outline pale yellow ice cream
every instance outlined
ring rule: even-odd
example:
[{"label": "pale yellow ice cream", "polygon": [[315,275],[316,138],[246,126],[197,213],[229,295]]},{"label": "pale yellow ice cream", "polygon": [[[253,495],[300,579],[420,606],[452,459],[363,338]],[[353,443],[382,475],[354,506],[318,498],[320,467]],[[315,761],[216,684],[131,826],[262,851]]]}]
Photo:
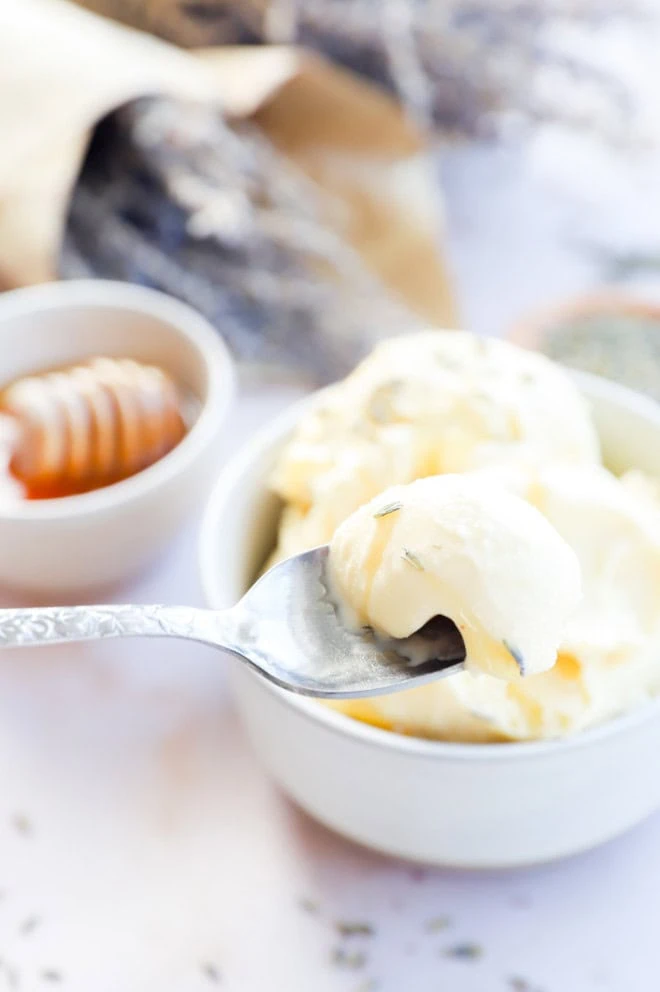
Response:
[{"label": "pale yellow ice cream", "polygon": [[491,468],[472,477],[506,486],[533,504],[577,555],[582,583],[582,597],[565,624],[558,648],[557,663],[549,671],[506,682],[487,674],[464,673],[408,692],[342,704],[342,708],[353,716],[406,733],[460,740],[534,739],[560,736],[590,727],[646,701],[660,691],[660,505],[654,487],[637,472],[618,479],[601,466],[509,466],[503,469]]},{"label": "pale yellow ice cream", "polygon": [[[472,568],[473,586],[459,570],[454,579],[429,536],[449,520],[446,505],[442,514],[425,511],[428,526],[394,519],[400,511],[377,518],[366,508],[359,513],[352,549],[345,545],[347,593],[373,622],[392,633],[441,608],[469,618],[473,628],[491,640],[471,642],[472,670],[406,692],[338,704],[344,713],[402,733],[459,741],[530,739],[567,735],[611,718],[660,692],[660,498],[658,486],[636,471],[618,480],[602,466],[590,413],[567,374],[546,360],[497,341],[482,342],[467,333],[431,332],[391,341],[382,346],[345,381],[319,394],[281,457],[272,484],[285,501],[276,557],[329,542],[342,522],[353,512],[391,486],[442,473],[462,473],[469,486],[505,490],[534,507],[578,560],[583,596],[557,636],[562,607],[553,600],[556,582],[529,567],[530,587],[515,590],[508,577],[516,546],[522,548],[526,524],[509,519],[508,548],[497,544],[486,554],[480,541],[488,529],[488,506],[482,506],[481,524],[466,530],[462,551],[466,573]],[[372,568],[367,547],[384,526],[397,535],[381,570]],[[519,677],[501,650],[487,651],[498,639],[519,651],[524,639],[529,674]],[[440,596],[410,560],[395,556],[400,543],[440,582]],[[545,602],[557,620],[557,626],[533,626]],[[530,624],[513,632],[515,596],[525,605],[518,622]],[[556,665],[542,672],[558,643]],[[383,608],[373,590],[386,588]],[[341,528],[334,547],[342,548]],[[418,599],[423,609],[407,608]]]},{"label": "pale yellow ice cream", "polygon": [[387,487],[446,472],[461,472],[486,464],[535,455],[571,463],[598,463],[599,445],[585,403],[568,376],[546,358],[497,340],[487,340],[465,332],[429,331],[384,342],[344,381],[320,393],[299,425],[277,465],[271,484],[285,503],[276,557],[284,557],[329,541],[338,525],[352,512]]},{"label": "pale yellow ice cream", "polygon": [[558,648],[580,598],[580,571],[575,553],[536,509],[486,475],[475,474],[431,476],[403,486],[393,486],[353,513],[337,530],[330,544],[328,564],[330,587],[346,621],[356,629],[368,625],[382,638],[408,639],[436,615],[450,618],[458,628],[466,648],[467,670],[507,679],[547,671],[555,662]]}]

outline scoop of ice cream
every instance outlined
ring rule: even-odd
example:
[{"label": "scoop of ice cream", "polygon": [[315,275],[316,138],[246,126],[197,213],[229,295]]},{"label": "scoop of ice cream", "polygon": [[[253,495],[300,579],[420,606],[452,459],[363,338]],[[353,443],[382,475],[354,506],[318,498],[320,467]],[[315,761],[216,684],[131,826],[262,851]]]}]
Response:
[{"label": "scoop of ice cream", "polygon": [[553,665],[569,619],[580,598],[580,577],[577,559],[567,544],[536,509],[485,477],[444,475],[390,488],[352,514],[336,531],[330,545],[329,574],[331,588],[348,624],[357,628],[368,625],[380,636],[401,639],[410,637],[437,615],[450,618],[458,628],[465,643],[467,669],[507,679],[544,671]]},{"label": "scoop of ice cream", "polygon": [[652,485],[638,472],[620,480],[602,466],[519,465],[488,469],[482,476],[497,482],[534,505],[573,549],[579,561],[583,587],[583,598],[568,627],[563,642],[563,650],[579,657],[585,665],[591,656],[600,662],[607,658],[613,663],[630,658],[660,632],[660,504]]},{"label": "scoop of ice cream", "polygon": [[529,453],[551,460],[573,463],[593,463],[599,461],[598,441],[584,401],[566,373],[543,357],[498,340],[486,339],[464,332],[430,331],[389,340],[378,347],[346,380],[322,392],[310,406],[276,466],[271,484],[288,506],[280,531],[279,558],[329,541],[338,525],[352,512],[387,487],[436,474],[462,472],[484,464]]},{"label": "scoop of ice cream", "polygon": [[341,703],[341,708],[356,718],[411,734],[466,741],[551,738],[577,732],[604,721],[653,697],[660,691],[660,499],[657,486],[637,471],[619,479],[599,466],[518,465],[491,468],[478,474],[532,503],[572,548],[579,562],[582,581],[582,598],[566,624],[555,665],[549,671],[507,683],[486,674],[462,674],[412,690],[383,697]]}]

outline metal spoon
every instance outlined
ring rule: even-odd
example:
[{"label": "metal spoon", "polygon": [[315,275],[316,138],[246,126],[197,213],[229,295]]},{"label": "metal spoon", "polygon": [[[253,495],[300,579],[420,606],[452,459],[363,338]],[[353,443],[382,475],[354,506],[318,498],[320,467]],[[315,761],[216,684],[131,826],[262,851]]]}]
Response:
[{"label": "metal spoon", "polygon": [[173,637],[201,642],[237,655],[268,680],[294,692],[315,697],[336,698],[375,695],[409,687],[462,670],[466,650],[457,629],[447,622],[436,627],[426,640],[432,644],[432,659],[416,665],[390,646],[406,642],[379,643],[368,630],[360,633],[351,632],[341,624],[328,597],[325,576],[328,549],[326,545],[282,562],[264,574],[233,608],[222,611],[177,606],[123,605],[73,606],[0,610],[0,647],[31,646],[120,637]]}]

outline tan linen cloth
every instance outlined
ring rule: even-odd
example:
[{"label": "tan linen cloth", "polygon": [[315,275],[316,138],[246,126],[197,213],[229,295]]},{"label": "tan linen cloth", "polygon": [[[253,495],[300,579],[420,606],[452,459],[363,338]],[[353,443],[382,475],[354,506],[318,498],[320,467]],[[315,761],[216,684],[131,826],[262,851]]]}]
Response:
[{"label": "tan linen cloth", "polygon": [[445,326],[455,326],[454,305],[438,238],[441,234],[440,198],[427,173],[425,140],[388,95],[317,57],[290,47],[217,48],[190,52],[96,15],[63,0],[0,0],[0,227],[0,280],[5,288],[54,279],[70,193],[75,182],[94,123],[123,103],[141,96],[157,94],[213,102],[229,117],[252,117],[278,147],[332,195],[327,221],[358,249],[370,267],[424,319]]}]

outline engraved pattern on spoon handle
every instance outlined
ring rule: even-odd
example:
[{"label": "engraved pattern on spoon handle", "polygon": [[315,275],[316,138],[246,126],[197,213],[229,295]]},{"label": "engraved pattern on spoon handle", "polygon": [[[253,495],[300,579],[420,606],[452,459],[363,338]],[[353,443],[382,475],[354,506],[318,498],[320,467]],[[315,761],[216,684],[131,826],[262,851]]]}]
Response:
[{"label": "engraved pattern on spoon handle", "polygon": [[188,607],[152,605],[94,605],[36,608],[0,609],[0,647],[32,646],[130,636],[167,636],[199,640],[207,640],[202,634],[208,628],[209,611]]}]

